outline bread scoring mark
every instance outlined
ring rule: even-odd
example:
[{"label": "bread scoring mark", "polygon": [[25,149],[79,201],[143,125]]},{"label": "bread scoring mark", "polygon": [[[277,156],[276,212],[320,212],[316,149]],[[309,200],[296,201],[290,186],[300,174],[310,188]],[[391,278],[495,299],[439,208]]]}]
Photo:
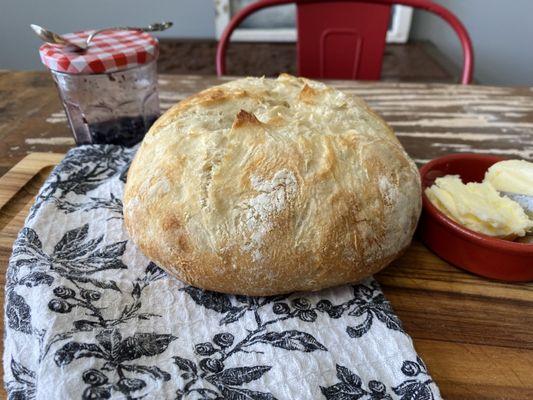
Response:
[{"label": "bread scoring mark", "polygon": [[[202,190],[201,192],[200,203],[201,207],[207,207],[208,203],[209,191],[212,183],[213,175],[220,164],[223,156],[223,149],[220,145],[220,148],[211,157],[206,160],[201,169],[201,186]],[[220,141],[219,145],[223,143]]]},{"label": "bread scoring mark", "polygon": [[259,261],[263,258],[261,249],[265,235],[273,228],[273,217],[283,211],[296,195],[298,190],[298,186],[296,178],[293,172],[286,169],[283,169],[276,172],[271,180],[267,180],[253,175],[250,180],[253,189],[259,193],[258,195],[245,201],[243,205],[245,209],[244,216],[244,228],[250,233],[249,239],[242,248],[242,250],[251,253],[253,261]]},{"label": "bread scoring mark", "polygon": [[306,103],[314,103],[315,97],[317,96],[318,92],[318,91],[314,89],[307,84],[305,84],[299,94],[299,100],[300,100]]},{"label": "bread scoring mark", "polygon": [[232,129],[236,129],[245,126],[251,125],[251,126],[255,125],[260,126],[261,122],[257,119],[253,113],[249,113],[246,111],[241,109],[238,114],[237,114],[232,126]]}]

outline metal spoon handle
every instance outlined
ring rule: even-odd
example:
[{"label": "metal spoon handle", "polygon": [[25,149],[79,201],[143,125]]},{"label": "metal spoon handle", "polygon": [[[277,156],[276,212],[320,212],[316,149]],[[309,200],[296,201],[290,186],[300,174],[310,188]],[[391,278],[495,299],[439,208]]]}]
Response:
[{"label": "metal spoon handle", "polygon": [[59,44],[70,48],[76,51],[83,51],[85,48],[77,44],[67,40],[62,36],[54,32],[35,24],[30,24],[30,26],[35,33],[44,41],[48,43]]},{"label": "metal spoon handle", "polygon": [[86,40],[86,47],[88,47],[90,43],[96,35],[100,34],[100,33],[108,31],[125,30],[133,31],[150,32],[163,31],[171,27],[174,24],[171,22],[164,22],[160,23],[153,23],[145,27],[131,27],[127,26],[106,28],[100,29],[95,31],[88,36]]},{"label": "metal spoon handle", "polygon": [[533,219],[533,196],[522,194],[513,193],[502,191],[498,192],[516,202],[521,206],[528,217]]}]

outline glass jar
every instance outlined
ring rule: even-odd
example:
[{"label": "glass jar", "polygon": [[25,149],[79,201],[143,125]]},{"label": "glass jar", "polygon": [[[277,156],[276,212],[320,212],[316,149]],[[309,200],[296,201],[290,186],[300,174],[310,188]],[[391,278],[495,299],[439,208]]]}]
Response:
[{"label": "glass jar", "polygon": [[141,141],[144,135],[160,114],[159,100],[157,89],[157,73],[156,60],[126,70],[97,74],[71,74],[52,70],[52,75],[57,86],[71,128],[77,144],[103,143],[131,146]]},{"label": "glass jar", "polygon": [[[39,50],[42,62],[49,68],[57,87],[72,131],[77,144],[113,144],[131,146],[141,141],[147,131],[160,114],[159,101],[157,89],[157,74],[158,40],[148,33],[134,30],[130,31],[102,31],[95,36],[86,51],[77,52],[66,46],[47,43],[42,44]],[[74,42],[85,41],[93,31],[84,31],[62,35],[69,41]]]}]

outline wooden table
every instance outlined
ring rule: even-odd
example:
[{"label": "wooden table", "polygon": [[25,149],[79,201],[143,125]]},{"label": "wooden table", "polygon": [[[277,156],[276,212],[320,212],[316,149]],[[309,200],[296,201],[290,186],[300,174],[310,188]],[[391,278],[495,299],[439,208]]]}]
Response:
[{"label": "wooden table", "polygon": [[[489,281],[454,268],[432,254],[416,238],[408,253],[376,276],[398,314],[446,399],[533,399],[533,284],[508,284]],[[533,160],[533,88],[516,88],[430,84],[368,83],[342,81],[332,81],[333,85],[347,92],[360,95],[391,124],[408,152],[419,164],[440,155],[452,152],[480,152]],[[73,143],[52,80],[44,73],[22,72],[0,72],[0,176],[30,151],[65,152]],[[162,107],[166,108],[194,92],[222,81],[213,77],[163,75],[160,79],[160,95]],[[6,264],[10,249],[5,245],[0,247],[0,263]],[[4,270],[1,277],[2,287],[5,281]]]}]

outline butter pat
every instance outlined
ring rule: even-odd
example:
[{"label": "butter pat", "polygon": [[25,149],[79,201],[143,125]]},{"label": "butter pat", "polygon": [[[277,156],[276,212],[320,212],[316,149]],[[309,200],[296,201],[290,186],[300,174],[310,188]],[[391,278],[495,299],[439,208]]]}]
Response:
[{"label": "butter pat", "polygon": [[507,160],[496,163],[489,168],[485,176],[484,182],[489,182],[497,191],[528,195],[533,197],[533,163],[522,160]]},{"label": "butter pat", "polygon": [[438,209],[456,222],[474,231],[495,237],[508,238],[525,235],[527,231],[533,227],[533,223],[527,216],[519,204],[505,197],[500,196],[494,187],[487,182],[463,184],[459,176],[455,175],[448,175],[437,179],[433,185],[425,190],[425,194]]}]

